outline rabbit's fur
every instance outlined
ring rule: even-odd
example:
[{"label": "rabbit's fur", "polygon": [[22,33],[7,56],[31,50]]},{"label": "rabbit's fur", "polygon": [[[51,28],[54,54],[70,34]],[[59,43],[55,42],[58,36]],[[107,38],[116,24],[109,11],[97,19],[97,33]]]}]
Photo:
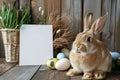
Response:
[{"label": "rabbit's fur", "polygon": [[111,70],[112,62],[112,58],[110,54],[108,49],[105,47],[104,43],[97,39],[97,35],[101,32],[106,22],[107,14],[99,18],[92,23],[92,13],[88,13],[88,14],[89,15],[85,16],[84,21],[84,31],[78,34],[76,37],[75,41],[73,43],[72,48],[70,52],[69,58],[72,66],[73,68],[74,69],[70,69],[67,73],[68,76],[73,76],[79,74],[83,72],[84,73],[83,78],[84,79],[94,79],[92,78],[99,79],[103,79],[105,76],[105,72],[109,72]]}]

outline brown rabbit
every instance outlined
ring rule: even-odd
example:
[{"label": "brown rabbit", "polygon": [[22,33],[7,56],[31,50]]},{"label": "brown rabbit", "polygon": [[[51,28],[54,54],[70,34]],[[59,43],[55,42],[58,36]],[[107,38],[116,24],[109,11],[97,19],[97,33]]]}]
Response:
[{"label": "brown rabbit", "polygon": [[71,49],[69,57],[70,59],[71,64],[73,68],[74,69],[70,69],[67,73],[68,76],[73,76],[79,74],[83,72],[84,74],[82,78],[83,79],[101,79],[105,78],[105,76],[106,72],[110,72],[111,70],[112,62],[112,58],[110,54],[108,49],[105,47],[104,43],[97,39],[97,35],[101,32],[106,22],[107,14],[102,17],[99,18],[93,22],[93,25],[92,22],[92,13],[89,13],[86,17],[85,15],[84,22],[84,31],[78,34],[74,42],[73,43],[72,49]]}]

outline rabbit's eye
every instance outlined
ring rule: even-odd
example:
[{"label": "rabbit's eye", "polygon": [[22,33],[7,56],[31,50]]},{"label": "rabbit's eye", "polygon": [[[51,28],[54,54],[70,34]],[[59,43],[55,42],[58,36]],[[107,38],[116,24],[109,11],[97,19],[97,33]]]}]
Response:
[{"label": "rabbit's eye", "polygon": [[89,36],[87,39],[87,42],[91,42],[92,40],[91,36],[90,38]]}]

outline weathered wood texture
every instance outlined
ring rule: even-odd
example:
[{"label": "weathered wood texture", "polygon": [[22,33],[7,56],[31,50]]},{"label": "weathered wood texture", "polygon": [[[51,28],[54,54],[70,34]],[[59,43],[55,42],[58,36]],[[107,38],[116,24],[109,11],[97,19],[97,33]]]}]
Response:
[{"label": "weathered wood texture", "polygon": [[77,34],[77,33],[82,31],[82,0],[62,0],[61,5],[61,13],[62,15],[66,15],[67,14],[71,16],[72,20],[71,24],[70,25],[71,30],[76,34]]},{"label": "weathered wood texture", "polygon": [[[92,21],[96,20],[97,18],[101,16],[101,0],[84,0],[83,9],[83,18],[84,20],[84,16],[88,14],[90,12],[94,13],[93,14],[93,18]],[[100,38],[100,34],[99,34],[97,38]],[[95,4],[98,3],[100,4]],[[83,25],[84,27],[84,24]]]},{"label": "weathered wood texture", "polygon": [[119,34],[120,26],[119,28],[120,22],[119,24],[120,20],[120,1],[118,0],[61,0],[60,4],[61,9],[61,13],[62,15],[67,14],[69,14],[72,18],[73,21],[72,22],[70,26],[73,31],[73,32],[77,34],[77,33],[82,31],[84,25],[83,24],[83,19],[85,15],[89,12],[92,12],[93,14],[93,20],[94,20],[103,15],[107,13],[108,11],[108,17],[105,28],[104,29],[102,33],[100,38],[104,41],[110,51],[116,51],[120,52],[120,47],[119,43],[120,37],[118,34]]},{"label": "weathered wood texture", "polygon": [[[45,10],[49,12],[49,11],[58,10],[60,11],[61,15],[69,14],[71,16],[72,20],[71,24],[70,25],[71,30],[76,34],[82,31],[83,29],[84,24],[83,23],[84,16],[89,12],[92,12],[93,14],[93,20],[94,20],[103,15],[107,13],[108,11],[108,16],[106,24],[104,29],[102,33],[97,37],[99,38],[103,41],[104,41],[106,45],[110,51],[116,51],[120,52],[120,47],[119,43],[120,38],[119,34],[120,26],[119,28],[120,22],[119,24],[120,20],[120,1],[118,0],[54,0],[56,1],[52,0],[38,0],[36,1],[41,2],[41,4],[37,4],[37,6],[42,6],[46,9]],[[38,19],[34,17],[37,17],[39,15],[39,11],[38,13],[32,15],[34,16],[33,18],[36,20]],[[31,10],[33,10],[32,12],[34,13],[34,11],[37,8]],[[34,1],[36,0],[31,0]],[[37,23],[39,22],[34,22]]]},{"label": "weathered wood texture", "polygon": [[120,27],[120,0],[117,0],[116,5],[116,21],[115,25],[116,23],[115,34],[115,51],[119,51],[120,53],[120,44],[119,46],[120,42],[120,33],[119,35]]},{"label": "weathered wood texture", "polygon": [[[68,71],[62,71],[52,70],[48,69],[48,67],[44,65],[40,66],[41,67],[37,66],[22,66],[16,65],[16,67],[14,62],[14,64],[9,63],[5,63],[7,67],[7,69],[8,71],[3,74],[0,73],[0,80],[82,80],[82,75],[74,76],[75,77],[70,77],[66,76],[66,72]],[[118,75],[120,75],[120,71],[119,70],[116,70],[112,71],[113,72],[107,74],[107,76],[105,80],[120,80],[120,76]],[[5,62],[1,60],[3,59],[0,60],[1,62]],[[0,66],[1,68],[1,64]],[[13,67],[14,65],[15,67]],[[9,71],[8,69],[9,67]],[[12,67],[14,68],[11,68]]]},{"label": "weathered wood texture", "polygon": [[[120,1],[118,0],[54,0],[56,1],[52,0],[40,0],[37,2],[42,2],[41,4],[46,8],[44,9],[49,9],[49,11],[55,10],[59,10],[61,14],[62,15],[69,14],[71,16],[72,20],[71,24],[70,25],[71,30],[75,33],[77,34],[78,33],[82,31],[83,29],[83,19],[85,15],[89,12],[92,12],[93,14],[93,20],[94,20],[103,15],[107,13],[108,11],[108,16],[106,24],[104,29],[102,33],[99,37],[104,41],[110,51],[116,51],[120,52],[120,47],[119,43],[120,38],[119,34],[120,26],[119,28],[120,22],[119,24],[120,20]],[[38,14],[34,14],[34,17],[35,16],[39,15]],[[40,6],[39,4],[36,5]],[[53,4],[52,5],[52,6],[49,5]],[[32,12],[34,13],[34,11]]]},{"label": "weathered wood texture", "polygon": [[21,10],[23,10],[27,8],[30,8],[30,0],[19,0],[20,11]]},{"label": "weathered wood texture", "polygon": [[4,58],[0,58],[0,76],[7,71],[15,66],[17,63],[6,63]]},{"label": "weathered wood texture", "polygon": [[[66,72],[68,71],[64,71],[50,70],[46,65],[36,66],[20,66],[15,64],[17,63],[6,63],[4,59],[0,59],[0,80],[82,80],[82,75],[80,75],[72,77],[66,76]],[[116,70],[112,71],[113,72],[107,74],[107,76],[105,80],[120,80],[120,76],[118,75],[120,75],[120,71],[119,70]]]},{"label": "weathered wood texture", "polygon": [[[120,52],[120,37],[119,33],[120,27],[120,1],[118,0],[18,0],[20,10],[28,7],[31,8],[31,12],[33,20],[32,23],[38,24],[39,22],[39,17],[40,13],[38,9],[40,7],[42,7],[45,11],[45,12],[49,13],[53,11],[57,11],[62,15],[69,14],[71,16],[72,20],[71,24],[70,25],[71,30],[76,34],[82,31],[83,29],[83,19],[85,15],[89,12],[92,12],[93,14],[93,20],[94,20],[99,17],[107,13],[108,11],[108,16],[106,24],[104,29],[102,33],[100,38],[104,41],[110,51],[116,51]],[[1,38],[0,40],[0,53],[3,53],[4,49],[3,48]],[[0,56],[4,57],[4,54],[1,54]],[[8,1],[10,1],[9,0],[5,0]],[[0,3],[1,5],[1,1]],[[11,1],[13,0],[10,0]]]},{"label": "weathered wood texture", "polygon": [[116,51],[120,52],[120,44],[119,46],[120,42],[120,37],[119,33],[120,27],[120,1],[118,0],[102,0],[102,14],[106,14],[104,13],[108,12],[108,17],[105,28],[104,29],[102,35],[102,39],[110,50],[112,51]]},{"label": "weathered wood texture", "polygon": [[33,77],[31,80],[70,80],[70,77],[66,76],[66,71],[62,72],[63,71],[51,70],[49,69],[45,66],[41,66],[39,70],[37,72]]},{"label": "weathered wood texture", "polygon": [[0,76],[0,80],[30,80],[37,70],[38,70],[39,66],[20,66],[18,65],[8,71],[4,74]]},{"label": "weathered wood texture", "polygon": [[44,8],[43,0],[31,0],[31,12],[33,20],[33,23],[38,24],[39,22],[39,15],[40,17],[39,7],[42,7],[43,10]]},{"label": "weathered wood texture", "polygon": [[84,6],[83,10],[84,8],[83,12],[84,10],[83,14],[83,16],[84,14],[83,19],[84,17],[87,13],[92,12],[93,14],[93,21],[99,17],[101,16],[101,0],[84,0],[84,1],[83,7]]},{"label": "weathered wood texture", "polygon": [[115,70],[110,73],[108,73],[105,80],[120,80],[120,76],[119,76],[120,74],[120,70]]},{"label": "weathered wood texture", "polygon": [[39,20],[41,13],[39,10],[39,7],[42,7],[42,11],[43,9],[45,14],[46,12],[48,14],[54,11],[57,11],[60,15],[60,1],[62,0],[31,0],[31,12],[33,20],[33,23],[38,24],[39,24]]},{"label": "weathered wood texture", "polygon": [[[4,47],[2,37],[1,31],[0,33],[0,58],[6,57],[5,56],[4,51]],[[2,8],[2,5],[3,1],[0,1],[0,8]],[[1,22],[0,24],[0,29],[1,27]],[[0,15],[1,17],[1,12]]]},{"label": "weathered wood texture", "polygon": [[115,21],[116,17],[115,19],[116,13],[115,15],[116,11],[116,1],[118,0],[103,0],[102,3],[102,12],[103,16],[107,11],[108,13],[108,18],[106,24],[106,25],[102,33],[102,39],[110,50],[113,51],[115,50],[115,39],[118,39],[116,38],[118,37],[115,38],[116,34],[115,36],[115,27],[116,27],[115,23],[116,19]]},{"label": "weathered wood texture", "polygon": [[4,58],[5,56],[5,52],[3,43],[2,36],[1,32],[0,31],[0,58]]},{"label": "weathered wood texture", "polygon": [[[66,76],[66,72],[68,71],[63,71],[51,70],[47,68],[49,67],[45,66],[41,66],[37,72],[36,71],[36,75],[35,73],[31,80],[82,80],[82,75],[74,76],[75,77],[70,77]],[[108,73],[106,79],[104,80],[120,80],[120,76],[119,76],[120,74],[119,70],[115,70],[117,71],[114,71],[110,73]]]}]

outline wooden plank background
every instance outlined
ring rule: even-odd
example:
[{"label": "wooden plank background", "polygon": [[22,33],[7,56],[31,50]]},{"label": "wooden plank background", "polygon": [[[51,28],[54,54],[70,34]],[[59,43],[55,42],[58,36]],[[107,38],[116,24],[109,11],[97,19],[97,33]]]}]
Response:
[{"label": "wooden plank background", "polygon": [[[85,15],[89,12],[93,12],[93,20],[94,20],[103,15],[107,12],[108,12],[108,16],[106,24],[104,29],[101,35],[100,34],[100,39],[103,40],[110,51],[116,51],[120,52],[120,37],[119,33],[120,27],[120,0],[17,0],[16,4],[18,8],[23,10],[28,7],[31,9],[32,19],[33,19],[32,23],[34,24],[38,24],[39,22],[39,18],[40,12],[39,14],[38,8],[41,7],[45,10],[45,12],[49,13],[57,10],[61,15],[68,14],[71,16],[72,20],[70,27],[72,31],[76,34],[82,31],[83,29],[83,19]],[[3,43],[1,37],[1,33],[0,36],[0,57],[4,57],[4,52]],[[9,2],[16,1],[14,0],[5,0],[5,1],[9,3]],[[0,2],[0,8],[1,6],[1,5],[4,0],[1,1]]]},{"label": "wooden plank background", "polygon": [[62,0],[61,5],[61,13],[62,15],[69,14],[71,16],[72,20],[72,21],[70,25],[71,30],[76,34],[81,31],[82,31],[82,0]]},{"label": "wooden plank background", "polygon": [[116,37],[115,42],[115,51],[120,51],[120,44],[119,46],[120,42],[120,33],[119,35],[120,27],[120,0],[117,0],[116,5],[116,21],[115,25],[116,23],[116,27],[115,31],[116,29],[115,33]]}]

